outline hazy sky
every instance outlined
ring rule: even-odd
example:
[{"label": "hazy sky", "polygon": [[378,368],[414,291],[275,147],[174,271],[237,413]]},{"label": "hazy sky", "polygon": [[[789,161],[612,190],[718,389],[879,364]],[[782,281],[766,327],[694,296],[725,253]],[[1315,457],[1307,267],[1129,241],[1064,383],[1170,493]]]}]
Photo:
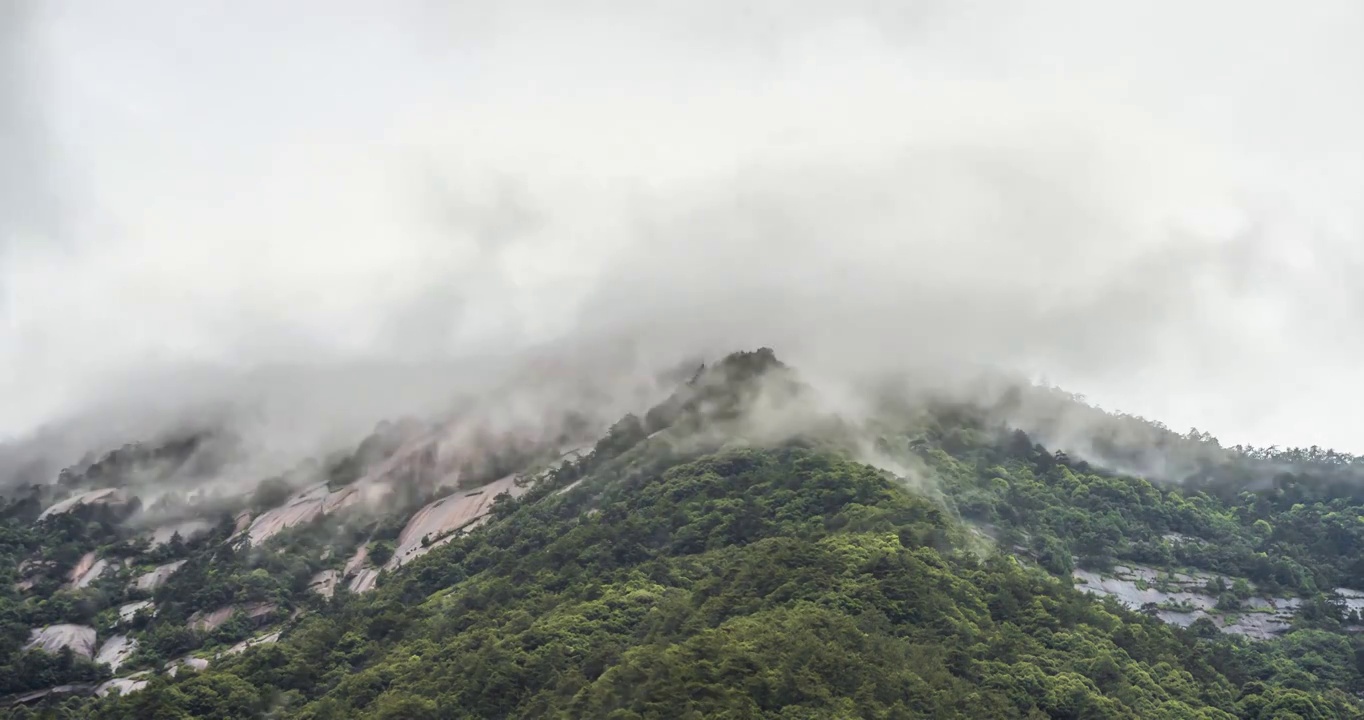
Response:
[{"label": "hazy sky", "polygon": [[[406,361],[436,364],[573,336],[606,346],[628,336],[659,356],[764,345],[823,370],[889,366],[926,359],[1021,366],[1113,407],[1254,444],[1325,444],[1364,452],[1364,282],[1364,5],[1355,0],[1104,3],[1078,1],[442,2],[259,1],[11,2],[0,14],[0,435],[18,434],[112,394],[171,407],[187,385],[213,386],[222,371],[275,366],[368,367]],[[385,413],[443,392],[449,376],[397,382],[391,371],[322,384],[328,414],[350,405]]]}]

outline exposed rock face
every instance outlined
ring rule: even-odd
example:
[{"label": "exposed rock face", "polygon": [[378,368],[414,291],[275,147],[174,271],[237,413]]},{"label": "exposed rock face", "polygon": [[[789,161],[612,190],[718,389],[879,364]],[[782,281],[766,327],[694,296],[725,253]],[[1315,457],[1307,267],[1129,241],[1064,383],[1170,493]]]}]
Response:
[{"label": "exposed rock face", "polygon": [[374,587],[379,571],[368,565],[368,545],[361,545],[347,562],[342,573],[342,578],[350,578],[347,586],[350,591],[356,593],[366,592]]},{"label": "exposed rock face", "polygon": [[327,598],[331,598],[334,594],[336,586],[340,580],[340,573],[335,570],[323,570],[313,576],[310,582],[309,589]]},{"label": "exposed rock face", "polygon": [[87,587],[96,579],[108,569],[109,565],[105,559],[97,559],[93,551],[83,556],[77,564],[71,571],[68,577],[71,587],[79,589]]},{"label": "exposed rock face", "polygon": [[[453,482],[470,471],[495,467],[499,464],[494,453],[467,439],[467,432],[447,428],[420,435],[416,435],[357,480],[332,492],[324,482],[308,486],[290,498],[284,505],[267,511],[258,516],[242,532],[250,545],[258,545],[288,528],[353,507],[375,506],[382,503],[401,488],[428,492],[436,487],[438,481]],[[492,498],[503,491],[518,495],[526,491],[512,482],[513,476],[509,475],[482,487],[453,494],[446,499],[488,495],[480,500],[461,501],[457,507],[446,508],[460,520],[441,520],[443,513],[428,512],[443,502],[439,501],[423,509],[432,528],[416,536],[416,544],[425,535],[448,532],[486,512]],[[579,457],[592,446],[584,445],[561,452],[560,461]],[[419,554],[398,553],[388,567],[397,567]],[[526,441],[524,451],[529,454],[537,443]],[[500,443],[516,445],[512,440],[501,438]]]},{"label": "exposed rock face", "polygon": [[276,643],[282,634],[279,630],[265,635],[241,641],[224,652],[225,655],[234,655],[245,651],[246,649],[260,645]]},{"label": "exposed rock face", "polygon": [[1224,632],[1243,635],[1256,640],[1268,640],[1287,632],[1291,627],[1293,614],[1302,601],[1297,598],[1274,598],[1275,607],[1271,614],[1263,612],[1252,612],[1231,616],[1213,616],[1212,620]]},{"label": "exposed rock face", "polygon": [[235,606],[228,606],[209,612],[196,612],[188,618],[188,624],[191,629],[207,632],[214,630],[227,622],[235,612]]},{"label": "exposed rock face", "polygon": [[54,697],[84,695],[93,691],[95,686],[87,683],[79,683],[75,684],[65,684],[31,692],[14,697],[10,701],[12,705],[20,705],[32,703],[48,697]]},{"label": "exposed rock face", "polygon": [[109,664],[111,669],[115,671],[136,651],[138,644],[135,639],[131,639],[124,635],[117,635],[104,642],[95,657],[95,662]]},{"label": "exposed rock face", "polygon": [[[575,462],[590,454],[594,448],[594,444],[584,444],[569,448],[562,453],[550,467],[536,477],[537,481],[543,479],[554,469],[560,466],[565,462]],[[556,495],[564,494],[578,486],[582,481],[582,477],[569,485],[556,491]],[[664,431],[660,430],[648,435],[649,439]]]},{"label": "exposed rock face", "polygon": [[363,593],[373,589],[377,580],[379,574],[379,570],[371,567],[366,567],[360,569],[355,576],[351,578],[348,588],[352,593]]},{"label": "exposed rock face", "polygon": [[106,681],[95,688],[94,693],[100,697],[110,694],[116,690],[125,695],[142,690],[147,686],[147,672],[142,672],[123,678],[116,678]]},{"label": "exposed rock face", "polygon": [[584,478],[579,478],[579,479],[560,489],[554,492],[557,495],[561,495],[566,493],[570,491],[579,486],[583,479]]},{"label": "exposed rock face", "polygon": [[[1138,609],[1146,603],[1166,603],[1187,604],[1191,609],[1210,610],[1216,605],[1216,599],[1203,594],[1182,589],[1166,592],[1151,587],[1141,588],[1135,583],[1137,578],[1153,584],[1156,579],[1153,572],[1150,577],[1141,576],[1129,579],[1119,567],[1117,576],[1102,576],[1097,573],[1078,569],[1074,571],[1074,577],[1081,582],[1076,585],[1083,590],[1088,590],[1097,594],[1114,596],[1133,609]],[[1134,571],[1139,573],[1148,569],[1142,568]]]},{"label": "exposed rock face", "polygon": [[50,517],[66,513],[81,505],[90,504],[120,504],[125,503],[129,500],[122,491],[116,488],[104,488],[83,493],[66,499],[53,505],[45,510],[39,515],[38,520],[40,522]]},{"label": "exposed rock face", "polygon": [[348,577],[356,573],[366,564],[368,557],[368,545],[361,545],[347,562],[344,569],[343,574]]},{"label": "exposed rock face", "polygon": [[310,486],[294,496],[285,505],[265,512],[255,518],[244,531],[250,545],[256,546],[287,529],[354,506],[376,504],[393,493],[393,487],[386,483],[363,479],[335,492],[330,492],[325,483]]},{"label": "exposed rock face", "polygon": [[63,647],[69,647],[77,654],[87,658],[93,658],[97,633],[93,627],[70,624],[57,624],[31,630],[30,640],[24,649],[39,649],[55,654]]},{"label": "exposed rock face", "polygon": [[362,480],[332,493],[324,500],[322,510],[323,514],[330,514],[353,506],[362,505],[373,506],[393,494],[393,486],[386,482],[366,482]]},{"label": "exposed rock face", "polygon": [[70,571],[68,575],[68,580],[74,582],[80,577],[89,571],[94,564],[96,559],[96,552],[88,552],[80,558]]},{"label": "exposed rock face", "polygon": [[1364,614],[1364,591],[1360,591],[1346,588],[1336,588],[1334,592],[1341,602],[1343,602],[1348,610],[1354,610]]},{"label": "exposed rock face", "polygon": [[33,588],[43,576],[47,575],[58,565],[52,561],[32,559],[27,559],[19,563],[17,573],[22,579],[14,585],[17,590],[23,592]]},{"label": "exposed rock face", "polygon": [[[1200,618],[1207,617],[1224,632],[1244,635],[1252,639],[1263,640],[1272,638],[1290,629],[1293,615],[1303,600],[1292,597],[1250,597],[1243,604],[1245,611],[1236,613],[1217,611],[1217,598],[1209,596],[1203,588],[1209,580],[1216,580],[1218,576],[1201,573],[1176,573],[1170,576],[1150,568],[1139,566],[1118,566],[1110,577],[1083,570],[1076,570],[1077,589],[1086,590],[1102,595],[1111,595],[1133,610],[1148,604],[1157,605],[1156,616],[1167,623],[1188,627]],[[1230,585],[1232,579],[1223,577],[1223,581]],[[1162,584],[1167,590],[1158,589]]]},{"label": "exposed rock face", "polygon": [[325,483],[320,483],[306,489],[288,500],[285,505],[267,511],[255,518],[245,533],[249,544],[254,546],[260,544],[289,527],[308,522],[322,515],[324,503],[330,494]]},{"label": "exposed rock face", "polygon": [[137,579],[135,584],[138,589],[149,591],[153,590],[161,585],[187,561],[181,560],[159,566],[150,572],[143,575]]},{"label": "exposed rock face", "polygon": [[207,668],[209,663],[206,659],[190,656],[186,656],[171,662],[167,669],[167,673],[173,677],[177,675],[182,667],[187,667],[197,671],[201,671]]},{"label": "exposed rock face", "polygon": [[[495,497],[505,492],[514,497],[524,494],[529,488],[516,484],[517,475],[510,475],[473,490],[462,490],[435,501],[424,507],[414,515],[399,535],[397,548],[384,568],[395,569],[427,552],[431,544],[448,534],[467,526],[490,511]],[[428,548],[422,545],[423,538],[427,538]]]},{"label": "exposed rock face", "polygon": [[120,622],[126,623],[131,621],[140,610],[147,609],[154,611],[154,604],[150,601],[141,601],[122,605],[119,609],[119,616]]},{"label": "exposed rock face", "polygon": [[197,612],[188,618],[188,625],[193,629],[205,632],[211,632],[225,623],[240,609],[249,619],[257,620],[275,611],[277,607],[274,603],[257,602],[239,606],[227,606],[207,613]]},{"label": "exposed rock face", "polygon": [[27,559],[20,562],[17,568],[17,572],[22,576],[31,572],[38,572],[43,571],[56,565],[56,563],[48,560]]},{"label": "exposed rock face", "polygon": [[378,504],[392,494],[398,483],[414,483],[434,480],[434,440],[427,438],[406,445],[363,477],[332,493],[325,482],[309,486],[290,498],[283,506],[269,510],[256,517],[244,531],[250,545],[258,545],[288,528],[352,507]]}]

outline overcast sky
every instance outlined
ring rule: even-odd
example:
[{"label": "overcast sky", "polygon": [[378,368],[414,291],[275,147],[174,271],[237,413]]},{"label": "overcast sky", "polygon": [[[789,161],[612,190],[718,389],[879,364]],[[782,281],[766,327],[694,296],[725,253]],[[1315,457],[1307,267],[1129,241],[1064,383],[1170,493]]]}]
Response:
[{"label": "overcast sky", "polygon": [[[1047,377],[1106,406],[1212,432],[1228,443],[1329,445],[1364,452],[1364,282],[1364,5],[1355,0],[1098,3],[1081,0],[544,2],[150,1],[71,3],[10,0],[0,15],[0,437],[19,434],[113,394],[171,406],[187,384],[213,385],[220,369],[442,363],[574,337],[608,345],[629,336],[659,356],[767,345],[821,370],[891,366],[920,359],[1000,364]],[[365,412],[385,412],[445,391],[442,379],[396,382],[391,371],[327,384],[328,413],[363,394]]]}]

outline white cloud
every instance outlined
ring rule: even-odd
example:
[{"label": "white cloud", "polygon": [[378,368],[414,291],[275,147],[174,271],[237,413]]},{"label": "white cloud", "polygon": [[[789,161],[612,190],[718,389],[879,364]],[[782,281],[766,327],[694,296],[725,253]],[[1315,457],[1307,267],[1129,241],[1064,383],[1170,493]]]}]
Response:
[{"label": "white cloud", "polygon": [[[40,7],[25,33],[6,37],[3,127],[21,128],[22,170],[5,170],[0,269],[7,325],[0,339],[0,429],[17,434],[110,394],[166,395],[168,368],[451,361],[588,331],[604,338],[643,334],[659,355],[764,344],[818,365],[887,364],[926,354],[1023,365],[1111,406],[1213,431],[1231,442],[1328,444],[1362,450],[1354,408],[1364,393],[1353,359],[1364,337],[1353,279],[1364,235],[1359,198],[1364,196],[1364,8],[1347,0],[1294,8],[1272,3],[929,2],[425,3],[143,3]],[[456,386],[437,375],[400,389],[388,373],[316,390],[338,403],[354,392],[357,416],[389,412]],[[58,179],[59,224],[14,211],[37,201],[19,177]]]}]

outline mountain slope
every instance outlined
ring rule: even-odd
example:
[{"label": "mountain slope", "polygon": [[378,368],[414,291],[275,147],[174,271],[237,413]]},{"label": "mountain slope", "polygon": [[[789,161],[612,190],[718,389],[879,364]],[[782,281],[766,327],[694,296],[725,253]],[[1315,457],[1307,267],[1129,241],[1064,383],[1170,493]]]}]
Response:
[{"label": "mountain slope", "polygon": [[[1000,557],[986,563],[949,555],[951,528],[936,508],[898,489],[879,472],[827,455],[787,449],[728,453],[616,480],[593,502],[594,484],[583,484],[563,497],[519,508],[483,535],[457,541],[415,564],[410,573],[378,594],[304,622],[293,641],[260,650],[200,678],[206,688],[238,682],[301,695],[297,717],[838,717],[911,717],[932,714],[1009,717],[1040,711],[1091,717],[1098,711],[1148,717],[1160,709],[1182,713],[1211,704],[1233,709],[1231,686],[1204,663],[1189,664],[1210,682],[1171,694],[1152,667],[1184,668],[1177,640],[1157,622],[1113,613]],[[211,709],[180,698],[184,691],[155,685],[95,717],[144,717],[162,702],[193,715]],[[1114,641],[1114,630],[1140,627],[1142,639],[1121,650]],[[1085,678],[1094,664],[1113,665],[1102,686]],[[260,707],[258,699],[235,711],[248,718]],[[1059,643],[1035,639],[1043,634],[1067,636]]]},{"label": "mountain slope", "polygon": [[[384,514],[318,513],[254,547],[242,544],[242,525],[229,513],[191,541],[131,548],[116,516],[78,536],[75,524],[7,522],[14,558],[36,551],[35,536],[67,537],[77,556],[93,544],[100,559],[124,553],[137,568],[182,561],[149,596],[128,590],[121,570],[90,591],[47,588],[6,597],[14,638],[36,618],[96,623],[101,639],[117,628],[142,644],[128,665],[132,670],[197,659],[207,670],[131,675],[139,691],[97,698],[50,696],[14,706],[14,716],[119,718],[850,717],[1257,718],[1362,716],[1352,693],[1363,689],[1349,603],[1331,587],[1360,587],[1351,550],[1364,509],[1304,471],[1293,484],[1227,497],[1096,469],[1038,445],[983,404],[896,406],[856,420],[824,413],[819,395],[767,351],[734,355],[700,372],[658,408],[617,422],[587,454],[555,463],[524,460],[522,490],[490,502],[478,528],[422,537],[422,556],[382,572],[367,593],[336,582],[329,598],[314,589],[319,572],[350,578],[353,564],[381,568],[407,517],[427,499],[419,493]],[[1166,574],[1225,579],[1207,608],[1133,607],[1071,587],[1077,563],[1095,578],[1129,567],[1156,568],[1146,592],[1198,599],[1203,591],[1159,591]],[[27,687],[101,678],[102,668],[66,654],[17,651],[8,656]],[[1298,610],[1256,642],[1235,633],[1273,597],[1292,597]],[[465,487],[448,496],[418,471],[411,486],[450,503],[479,491]],[[114,616],[120,603],[144,597],[151,601],[126,623]]]}]

